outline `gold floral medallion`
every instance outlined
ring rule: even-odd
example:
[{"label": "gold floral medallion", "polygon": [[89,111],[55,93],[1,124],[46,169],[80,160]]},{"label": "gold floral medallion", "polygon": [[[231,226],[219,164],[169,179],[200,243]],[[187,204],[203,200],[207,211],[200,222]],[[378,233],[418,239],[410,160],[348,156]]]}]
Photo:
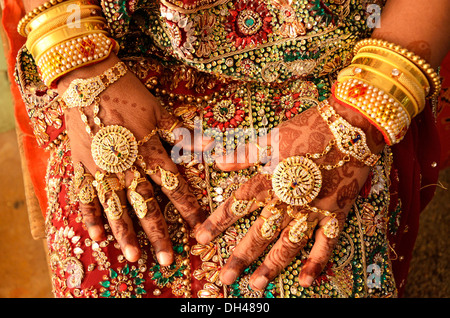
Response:
[{"label": "gold floral medallion", "polygon": [[272,181],[272,185],[275,195],[282,201],[288,204],[298,206],[303,206],[309,203],[317,196],[320,191],[322,183],[322,176],[319,167],[311,160],[302,156],[295,156],[293,157],[289,157],[278,164],[273,174]]},{"label": "gold floral medallion", "polygon": [[122,172],[130,168],[137,158],[138,152],[138,144],[136,139],[132,133],[127,129],[121,126],[115,125],[112,125],[101,128],[94,137],[92,142],[91,149],[93,158],[98,167],[112,173]]}]

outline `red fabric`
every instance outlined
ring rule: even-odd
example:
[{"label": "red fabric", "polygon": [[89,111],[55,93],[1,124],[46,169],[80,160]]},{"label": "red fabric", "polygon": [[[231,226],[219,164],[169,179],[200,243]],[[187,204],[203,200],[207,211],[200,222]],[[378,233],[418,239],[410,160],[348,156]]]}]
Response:
[{"label": "red fabric", "polygon": [[13,0],[4,0],[4,6],[2,16],[2,25],[7,35],[9,51],[5,52],[7,60],[10,80],[12,84],[11,91],[13,96],[16,122],[17,128],[23,133],[22,142],[23,140],[24,159],[29,171],[31,179],[35,189],[36,195],[43,213],[44,214],[46,210],[47,204],[45,189],[45,177],[47,161],[50,154],[43,149],[38,147],[29,119],[28,115],[19,90],[15,84],[14,73],[17,52],[24,44],[26,39],[18,34],[17,29],[17,25],[19,21],[24,15],[24,9],[21,1]]}]

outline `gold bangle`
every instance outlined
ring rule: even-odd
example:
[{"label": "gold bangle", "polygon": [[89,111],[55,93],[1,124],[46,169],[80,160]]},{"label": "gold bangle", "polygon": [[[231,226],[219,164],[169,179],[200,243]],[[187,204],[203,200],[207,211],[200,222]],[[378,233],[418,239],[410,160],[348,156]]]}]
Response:
[{"label": "gold bangle", "polygon": [[416,81],[414,77],[409,75],[403,68],[399,67],[387,62],[377,59],[376,54],[374,57],[360,54],[358,57],[353,59],[352,64],[353,66],[358,67],[358,65],[363,65],[376,70],[390,77],[397,82],[407,90],[408,90],[415,99],[418,106],[418,111],[413,116],[413,117],[423,109],[425,105],[425,91],[418,81]]},{"label": "gold bangle", "polygon": [[428,98],[432,98],[436,97],[439,93],[441,88],[441,83],[440,78],[438,74],[431,66],[427,61],[414,53],[402,47],[402,46],[379,39],[370,38],[362,40],[355,45],[354,50],[355,55],[361,49],[366,46],[372,46],[381,47],[392,51],[397,53],[406,58],[416,65],[422,72],[427,78],[430,85],[430,91],[426,93]]},{"label": "gold bangle", "polygon": [[361,55],[369,54],[369,55],[373,54],[377,55],[379,59],[383,58],[384,60],[389,61],[393,64],[404,69],[406,71],[410,73],[420,84],[423,88],[427,95],[430,91],[430,85],[428,79],[425,75],[420,68],[419,68],[412,62],[405,57],[397,53],[382,47],[369,46],[365,46],[359,50],[357,54],[354,58],[356,58]]},{"label": "gold bangle", "polygon": [[356,64],[352,64],[352,67],[362,70],[357,74],[356,78],[366,79],[375,86],[381,88],[377,83],[382,82],[385,84],[383,88],[390,87],[390,90],[386,90],[391,93],[396,99],[408,112],[411,118],[415,117],[419,112],[419,102],[414,95],[409,92],[406,88],[397,81],[392,78],[388,75],[381,72],[377,69],[366,65]]},{"label": "gold bangle", "polygon": [[91,0],[67,0],[63,2],[51,7],[44,11],[39,14],[29,21],[25,29],[26,34],[29,36],[29,34],[43,25],[49,22],[62,15],[66,15],[69,16],[73,14],[73,12],[67,11],[68,7],[72,4],[78,5],[81,11],[86,5],[89,9],[93,8],[97,9],[101,11],[101,7],[97,5],[95,1]]},{"label": "gold bangle", "polygon": [[[375,126],[376,126],[383,135],[387,144],[390,145],[397,143],[403,138],[409,126],[411,120],[408,113],[401,104],[397,102],[389,93],[365,80],[350,77],[342,80],[335,83],[333,95],[339,101],[357,110],[363,115]],[[373,102],[366,98],[374,93],[378,94],[377,97]]]},{"label": "gold bangle", "polygon": [[106,26],[106,19],[98,17],[96,18],[90,18],[80,22],[79,27],[70,28],[74,24],[68,24],[60,27],[56,29],[51,32],[46,34],[41,37],[36,41],[32,43],[27,41],[26,46],[28,50],[36,61],[39,57],[39,56],[54,46],[67,40],[84,35],[95,32],[103,32],[106,34],[108,33],[104,30]]},{"label": "gold bangle", "polygon": [[19,22],[17,28],[18,33],[23,36],[25,37],[29,34],[26,31],[26,27],[30,21],[34,18],[39,14],[50,8],[59,4],[67,0],[50,0],[32,10],[25,15]]},{"label": "gold bangle", "polygon": [[348,79],[352,79],[363,80],[366,84],[370,85],[379,89],[387,94],[400,104],[404,108],[408,114],[409,121],[413,116],[413,115],[417,110],[417,105],[414,105],[414,99],[408,94],[404,91],[399,88],[398,85],[386,76],[384,76],[363,68],[363,66],[354,66],[352,65],[340,72],[337,79],[338,82],[347,80]]},{"label": "gold bangle", "polygon": [[77,40],[70,40],[57,45],[43,54],[36,61],[36,65],[39,67],[40,75],[44,83],[49,86],[58,78],[65,74],[83,66],[106,59],[116,47],[117,45],[114,40],[110,39],[103,33],[95,33],[75,39]]},{"label": "gold bangle", "polygon": [[[68,22],[69,13],[64,13],[57,16],[38,27],[34,29],[29,33],[27,38],[27,42],[31,43],[35,42],[46,33],[51,32],[56,28],[60,27],[67,24]],[[97,6],[88,6],[89,8],[82,9],[79,17],[81,21],[86,19],[90,17],[102,17],[98,14],[96,14],[97,10],[94,8],[101,8]]]}]

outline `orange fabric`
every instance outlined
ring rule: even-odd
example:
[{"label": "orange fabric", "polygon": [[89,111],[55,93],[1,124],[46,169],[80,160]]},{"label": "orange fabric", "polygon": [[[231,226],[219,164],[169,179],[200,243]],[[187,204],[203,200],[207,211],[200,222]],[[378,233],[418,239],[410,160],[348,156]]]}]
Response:
[{"label": "orange fabric", "polygon": [[16,122],[17,127],[23,134],[23,139],[24,157],[25,163],[28,168],[30,175],[41,210],[45,214],[47,203],[45,188],[45,178],[47,162],[49,155],[44,149],[38,147],[33,131],[31,127],[28,115],[19,90],[15,84],[14,71],[17,53],[24,44],[26,39],[17,33],[17,24],[24,14],[24,10],[21,1],[13,0],[4,0],[4,5],[2,17],[2,25],[7,36],[9,52],[5,52],[8,65],[8,71],[11,83],[11,91],[13,96]]}]

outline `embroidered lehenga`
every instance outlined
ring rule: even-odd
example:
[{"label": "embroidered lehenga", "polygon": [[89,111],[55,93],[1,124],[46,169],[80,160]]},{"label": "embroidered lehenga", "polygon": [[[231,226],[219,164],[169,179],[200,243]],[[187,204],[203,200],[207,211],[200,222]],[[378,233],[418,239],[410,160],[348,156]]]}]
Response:
[{"label": "embroidered lehenga", "polygon": [[[137,263],[127,262],[107,225],[107,239],[100,242],[91,241],[83,224],[74,190],[70,143],[65,133],[64,119],[57,93],[42,84],[31,56],[24,47],[18,54],[16,77],[38,145],[48,150],[49,156],[45,179],[47,199],[45,219],[52,282],[55,296],[64,297],[395,297],[403,286],[417,227],[417,217],[421,202],[418,193],[420,160],[430,161],[428,157],[415,154],[418,140],[414,124],[401,145],[383,150],[382,158],[372,170],[351,211],[329,263],[310,288],[303,288],[298,283],[297,276],[313,243],[309,243],[289,266],[260,293],[248,288],[248,279],[264,255],[247,269],[235,283],[229,286],[223,286],[218,278],[219,271],[261,210],[238,221],[209,245],[200,245],[194,240],[174,207],[160,191],[155,193],[167,222],[177,259],[172,266],[162,267],[156,262],[151,246],[136,220],[136,230],[143,254]],[[190,128],[200,120],[204,129],[215,128],[225,134],[224,145],[233,146],[245,139],[232,131],[248,128],[268,131],[282,122],[328,98],[336,73],[351,61],[353,45],[360,39],[369,37],[372,30],[368,26],[367,0],[275,0],[271,1],[189,0],[102,0],[101,4],[113,38],[120,44],[119,56],[168,110]],[[193,162],[179,165],[180,172],[188,181],[204,210],[210,213],[257,171],[252,168],[236,172],[221,172],[208,162]],[[400,165],[398,152],[419,160]],[[432,121],[430,111],[425,111],[418,120],[424,125]],[[411,188],[399,190],[399,183],[408,182]]]}]

